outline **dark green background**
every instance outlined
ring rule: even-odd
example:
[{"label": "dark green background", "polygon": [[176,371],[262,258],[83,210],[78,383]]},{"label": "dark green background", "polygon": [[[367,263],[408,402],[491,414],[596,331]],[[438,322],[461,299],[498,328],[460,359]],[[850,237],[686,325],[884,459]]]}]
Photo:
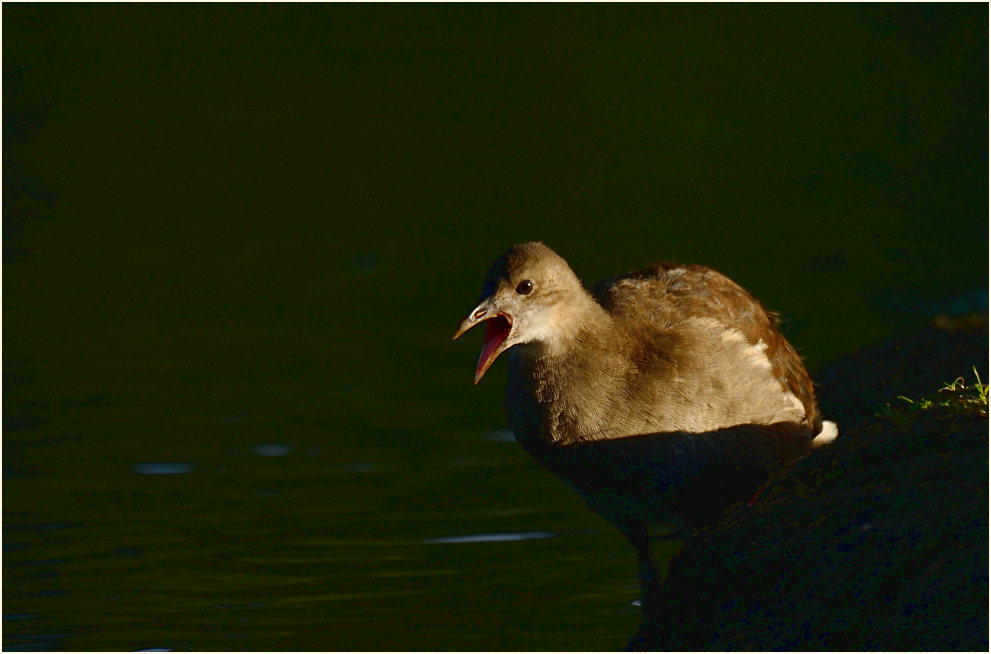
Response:
[{"label": "dark green background", "polygon": [[[988,294],[987,5],[3,5],[4,648],[387,649],[607,649],[621,646],[637,625],[634,559],[623,540],[513,445],[492,438],[503,427],[501,363],[476,390],[470,386],[477,342],[450,344],[452,330],[476,299],[490,260],[515,241],[544,239],[588,282],[663,258],[710,265],[728,274],[785,317],[785,330],[814,370],[840,355],[919,327],[936,314],[986,310]],[[554,537],[507,543],[439,544],[425,541],[463,533],[550,531]],[[139,475],[141,462],[189,463],[186,475]],[[279,444],[281,456],[261,456],[259,444]]]}]

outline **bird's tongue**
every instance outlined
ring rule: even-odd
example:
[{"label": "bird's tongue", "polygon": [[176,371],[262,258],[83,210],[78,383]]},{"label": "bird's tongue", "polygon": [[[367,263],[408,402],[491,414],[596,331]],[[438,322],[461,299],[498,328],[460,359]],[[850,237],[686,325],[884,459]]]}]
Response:
[{"label": "bird's tongue", "polygon": [[481,378],[481,376],[497,355],[498,349],[508,336],[511,330],[511,326],[508,320],[501,315],[495,317],[485,321],[485,331],[483,347],[480,354],[476,368],[476,380]]}]

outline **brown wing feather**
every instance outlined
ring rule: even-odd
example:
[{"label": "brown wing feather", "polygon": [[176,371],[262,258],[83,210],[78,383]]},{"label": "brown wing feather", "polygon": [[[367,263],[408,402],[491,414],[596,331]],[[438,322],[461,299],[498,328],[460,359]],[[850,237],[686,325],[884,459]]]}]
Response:
[{"label": "brown wing feather", "polygon": [[749,293],[721,273],[703,266],[661,262],[645,268],[600,282],[592,288],[592,294],[607,311],[625,321],[656,325],[661,328],[670,327],[689,318],[710,318],[741,332],[751,345],[763,339],[773,373],[785,389],[794,394],[804,406],[807,420],[814,433],[820,432],[822,419],[819,413],[812,382],[798,354],[780,332],[778,316],[768,311]]}]

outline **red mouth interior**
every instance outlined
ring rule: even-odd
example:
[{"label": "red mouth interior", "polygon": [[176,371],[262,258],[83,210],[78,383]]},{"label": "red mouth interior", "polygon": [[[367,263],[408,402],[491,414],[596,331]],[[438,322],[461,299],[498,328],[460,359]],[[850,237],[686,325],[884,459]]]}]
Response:
[{"label": "red mouth interior", "polygon": [[499,314],[485,321],[485,331],[483,347],[478,361],[477,372],[481,372],[488,367],[498,349],[506,339],[510,333],[511,329],[511,324],[505,315]]}]

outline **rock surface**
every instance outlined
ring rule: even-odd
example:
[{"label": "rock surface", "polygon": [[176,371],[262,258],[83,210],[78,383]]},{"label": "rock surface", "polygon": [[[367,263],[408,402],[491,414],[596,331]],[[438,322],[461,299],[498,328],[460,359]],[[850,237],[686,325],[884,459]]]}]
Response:
[{"label": "rock surface", "polygon": [[988,380],[988,337],[986,317],[957,330],[935,329],[839,360],[820,373],[823,414],[840,424],[840,439],[794,465],[788,475],[767,488],[753,507],[735,506],[716,525],[697,534],[671,563],[669,576],[662,588],[662,617],[643,627],[630,644],[633,649],[698,650],[752,649],[851,650],[984,650],[988,649],[988,419],[975,411],[964,413],[941,407],[890,416],[883,411],[884,403],[905,406],[896,396],[922,397],[960,375],[973,382],[972,365]]}]

